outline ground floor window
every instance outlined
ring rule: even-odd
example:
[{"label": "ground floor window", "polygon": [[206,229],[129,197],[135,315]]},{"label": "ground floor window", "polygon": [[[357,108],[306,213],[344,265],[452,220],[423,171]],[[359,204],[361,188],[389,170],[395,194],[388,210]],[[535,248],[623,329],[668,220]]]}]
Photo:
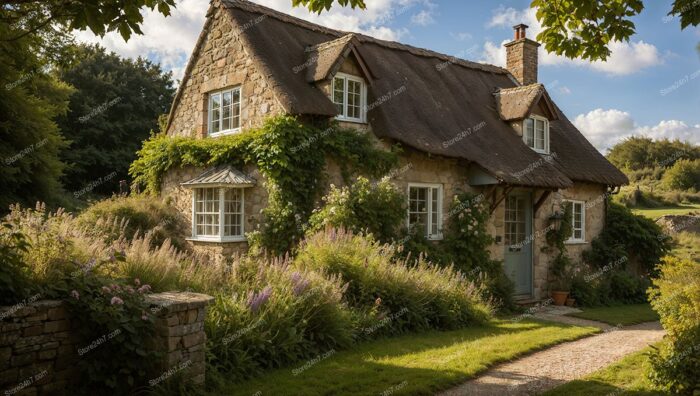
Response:
[{"label": "ground floor window", "polygon": [[409,199],[408,206],[408,226],[412,231],[421,232],[429,239],[442,239],[442,198],[443,194],[442,185],[424,184],[410,184],[408,190]]},{"label": "ground floor window", "polygon": [[193,238],[198,239],[220,241],[229,241],[242,240],[244,236],[243,214],[244,210],[244,188],[222,188],[216,187],[214,188],[199,188],[193,189],[193,201],[192,230]]},{"label": "ground floor window", "polygon": [[585,242],[585,202],[581,201],[570,200],[564,202],[571,207],[572,219],[572,234],[568,241],[573,243],[580,242]]}]

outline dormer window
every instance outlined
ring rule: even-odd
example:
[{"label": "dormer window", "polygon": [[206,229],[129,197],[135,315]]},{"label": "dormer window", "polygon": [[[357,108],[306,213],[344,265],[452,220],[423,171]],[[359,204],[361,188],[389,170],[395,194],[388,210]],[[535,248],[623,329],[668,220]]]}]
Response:
[{"label": "dormer window", "polygon": [[332,82],[332,97],[333,101],[336,106],[338,113],[337,119],[342,121],[365,122],[366,90],[365,83],[361,78],[341,73],[337,73]]},{"label": "dormer window", "polygon": [[546,118],[534,115],[532,115],[524,120],[523,131],[523,139],[527,146],[531,148],[538,153],[549,154],[549,122]]}]

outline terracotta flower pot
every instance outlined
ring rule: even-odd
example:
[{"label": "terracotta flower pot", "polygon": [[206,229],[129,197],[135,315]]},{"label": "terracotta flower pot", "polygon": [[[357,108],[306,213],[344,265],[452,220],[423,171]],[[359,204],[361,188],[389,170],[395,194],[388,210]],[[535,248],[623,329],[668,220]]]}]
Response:
[{"label": "terracotta flower pot", "polygon": [[575,304],[575,299],[570,297],[566,299],[566,306],[571,307],[573,307]]},{"label": "terracotta flower pot", "polygon": [[552,291],[551,294],[554,301],[554,305],[561,306],[565,305],[569,292],[565,291]]}]

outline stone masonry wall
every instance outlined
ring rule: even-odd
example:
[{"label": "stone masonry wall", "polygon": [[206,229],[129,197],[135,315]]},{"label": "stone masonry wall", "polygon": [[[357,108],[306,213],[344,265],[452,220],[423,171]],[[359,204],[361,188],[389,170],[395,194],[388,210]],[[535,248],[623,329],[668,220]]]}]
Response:
[{"label": "stone masonry wall", "polygon": [[[0,390],[2,395],[67,395],[71,385],[80,380],[80,375],[75,364],[82,352],[93,340],[81,340],[76,337],[70,313],[62,301],[46,300],[36,301],[39,295],[14,306],[0,307]],[[214,299],[208,296],[192,293],[162,293],[148,296],[156,322],[156,335],[152,347],[164,352],[164,356],[148,384],[153,386],[168,378],[177,371],[182,371],[185,377],[195,383],[204,383],[205,365],[204,349],[206,338],[204,331],[205,306]]]},{"label": "stone masonry wall", "polygon": [[[266,79],[254,66],[253,60],[241,42],[233,22],[228,13],[218,6],[214,13],[211,27],[202,45],[198,56],[193,57],[194,62],[188,78],[184,81],[180,98],[167,133],[172,136],[207,137],[208,105],[208,94],[213,91],[233,87],[241,87],[241,129],[259,126],[269,116],[281,113],[282,109]],[[250,29],[256,29],[255,21],[251,21]]]}]

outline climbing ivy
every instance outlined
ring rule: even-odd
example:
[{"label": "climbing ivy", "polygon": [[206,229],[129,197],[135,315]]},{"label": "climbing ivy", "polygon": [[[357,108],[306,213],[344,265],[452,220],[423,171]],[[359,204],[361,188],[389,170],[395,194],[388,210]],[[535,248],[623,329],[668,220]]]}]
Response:
[{"label": "climbing ivy", "polygon": [[228,164],[238,167],[249,164],[256,165],[265,178],[270,200],[263,213],[264,219],[262,228],[250,236],[252,244],[259,244],[271,253],[280,254],[294,246],[303,233],[303,227],[307,221],[324,186],[326,162],[331,157],[340,167],[343,176],[347,181],[354,175],[364,175],[375,178],[387,173],[398,161],[397,153],[377,148],[370,135],[350,128],[342,128],[337,122],[327,122],[315,124],[304,123],[292,116],[278,116],[267,119],[262,127],[214,139],[198,139],[186,137],[170,137],[163,134],[155,135],[145,142],[129,170],[135,184],[141,186],[149,193],[158,193],[164,176],[171,169],[188,166],[205,167]]}]

